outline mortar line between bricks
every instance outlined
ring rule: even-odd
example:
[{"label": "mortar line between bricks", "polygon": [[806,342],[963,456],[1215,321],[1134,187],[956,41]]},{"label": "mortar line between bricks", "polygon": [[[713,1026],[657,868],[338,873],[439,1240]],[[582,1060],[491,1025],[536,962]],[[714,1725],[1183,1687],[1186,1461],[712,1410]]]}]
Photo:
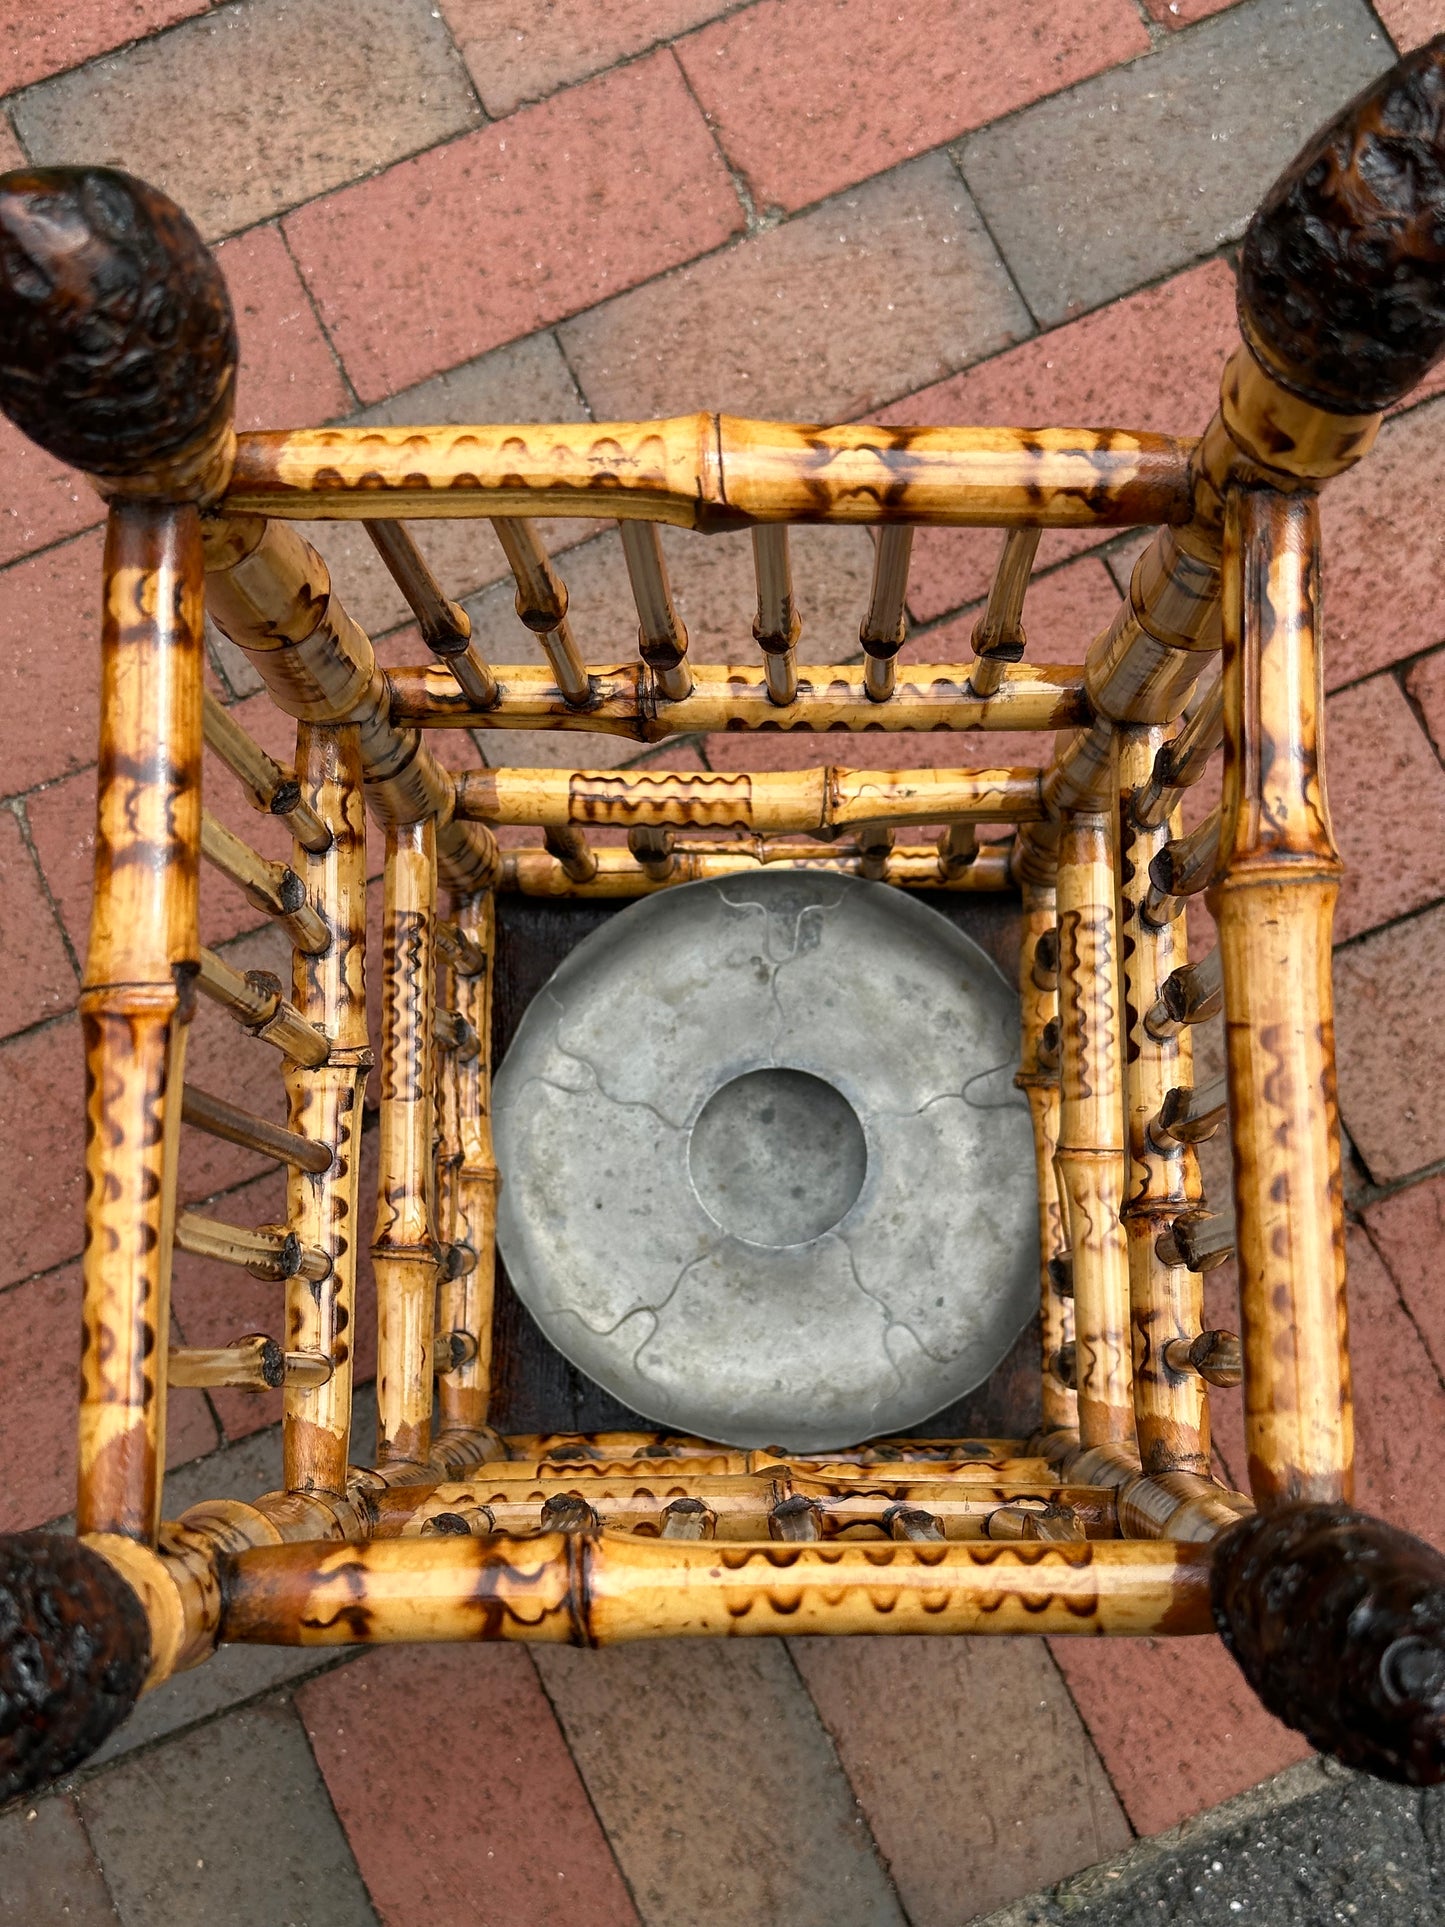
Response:
[{"label": "mortar line between bricks", "polygon": [[[1108,1759],[1096,1740],[1068,1680],[1059,1664],[1050,1640],[1046,1638],[1041,1642],[1049,1665],[1053,1668],[1062,1689],[1074,1710],[1089,1745],[1115,1799],[1126,1826],[1135,1841],[1140,1838]],[[1090,1816],[1096,1818],[1092,1792],[1090,1798]]]},{"label": "mortar line between bricks", "polygon": [[790,1638],[784,1635],[778,1637],[787,1663],[793,1672],[806,1704],[847,1788],[861,1822],[866,1829],[874,1858],[889,1892],[893,1895],[900,1914],[909,1927],[915,1927],[913,1917],[909,1912],[893,1875],[891,1862],[881,1849],[873,1829],[870,1815],[864,1806],[848,1773],[832,1731],[813,1697],[792,1650]]},{"label": "mortar line between bricks", "polygon": [[[578,396],[589,422],[595,420],[590,401],[587,396],[577,369],[561,335],[561,321],[536,332],[550,337]],[[516,337],[517,341],[535,337]],[[458,367],[465,367],[467,363],[461,363]],[[497,581],[506,579],[498,576]]]},{"label": "mortar line between bricks", "polygon": [[[957,142],[949,144],[945,150],[948,163],[959,184],[961,190],[988,240],[1023,311],[1033,323],[1033,332],[1012,345],[1017,346],[1037,340],[1047,329],[1039,315],[1033,310],[1015,274],[1007,254],[987,216],[964,175]],[[969,366],[983,365],[975,362]]]},{"label": "mortar line between bricks", "polygon": [[1157,50],[1173,37],[1163,23],[1155,18],[1148,10],[1147,0],[1133,0],[1136,12],[1149,37],[1152,51]]},{"label": "mortar line between bricks", "polygon": [[103,1859],[97,1850],[89,1829],[88,1822],[80,1801],[70,1790],[76,1781],[68,1776],[54,1791],[61,1797],[68,1798],[86,1846],[116,1920],[121,1921],[120,1909],[106,1871]]},{"label": "mortar line between bricks", "polygon": [[1398,58],[1404,50],[1396,42],[1385,24],[1375,0],[1361,0],[1362,5],[1374,21],[1387,46],[1393,49]]},{"label": "mortar line between bricks", "polygon": [[22,800],[17,798],[8,808],[16,820],[22,840],[28,853],[46,902],[75,976],[78,993],[83,973],[81,964],[70,937],[35,845]]},{"label": "mortar line between bricks", "polygon": [[[349,1830],[332,1794],[328,1779],[314,1750],[307,1724],[295,1702],[294,1694],[284,1689],[276,1694],[277,1703],[287,1705],[301,1735],[310,1756],[325,1799],[333,1814],[341,1838],[355,1868],[357,1879],[371,1906],[374,1920],[381,1922],[380,1908],[372,1894],[352,1845]],[[354,1659],[362,1655],[350,1655]]]},{"label": "mortar line between bricks", "polygon": [[714,150],[729,176],[743,212],[746,236],[782,225],[784,218],[781,209],[773,213],[760,212],[751,184],[742,168],[735,164],[723,144],[720,129],[715,125],[697,94],[688,71],[678,55],[674,44],[670,43],[668,50],[671,54],[685,91],[696,107]]},{"label": "mortar line between bricks", "polygon": [[646,1922],[647,1916],[596,1803],[582,1763],[575,1755],[566,1725],[552,1696],[529,1643],[524,1649],[540,1691],[552,1717],[598,1830],[639,1922]]},{"label": "mortar line between bricks", "polygon": [[[350,404],[343,416],[332,416],[329,420],[336,421],[359,412],[365,405],[361,401],[317,301],[309,281],[293,248],[282,220],[277,218],[264,224],[275,228],[287,259],[295,272],[305,300],[318,328]],[[253,228],[243,231],[249,235]]]},{"label": "mortar line between bricks", "polygon": [[1397,1276],[1384,1251],[1374,1236],[1368,1222],[1361,1214],[1360,1227],[1367,1241],[1384,1268],[1394,1290],[1398,1305],[1419,1338],[1424,1354],[1429,1361],[1440,1389],[1445,1392],[1445,1373],[1436,1361],[1432,1347],[1421,1324],[1405,1298]]}]

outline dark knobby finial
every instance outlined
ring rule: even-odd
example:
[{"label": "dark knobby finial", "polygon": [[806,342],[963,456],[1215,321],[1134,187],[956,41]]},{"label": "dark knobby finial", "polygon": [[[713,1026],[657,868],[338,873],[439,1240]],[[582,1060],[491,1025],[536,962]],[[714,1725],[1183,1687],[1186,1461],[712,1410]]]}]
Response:
[{"label": "dark knobby finial", "polygon": [[1221,1637],[1266,1708],[1342,1763],[1406,1785],[1433,1785],[1445,1780],[1445,1556],[1413,1536],[1342,1504],[1298,1504],[1241,1521],[1215,1543],[1212,1570],[1212,1610]]},{"label": "dark knobby finial", "polygon": [[1343,414],[1369,414],[1385,409],[1416,385],[1445,347],[1445,35],[1440,35],[1383,74],[1312,140],[1272,187],[1247,229],[1240,260],[1239,299],[1241,326],[1257,357],[1278,381],[1321,409]]},{"label": "dark knobby finial", "polygon": [[75,1539],[36,1533],[0,1536],[0,1804],[69,1770],[92,1752],[133,1708],[150,1668],[150,1634],[146,1615],[136,1594],[105,1559]]},{"label": "dark knobby finial", "polygon": [[222,273],[190,220],[169,198],[126,173],[103,167],[21,169],[0,176],[0,408],[32,439],[53,454],[123,491],[185,499],[218,493],[228,473],[237,343],[233,313]]}]

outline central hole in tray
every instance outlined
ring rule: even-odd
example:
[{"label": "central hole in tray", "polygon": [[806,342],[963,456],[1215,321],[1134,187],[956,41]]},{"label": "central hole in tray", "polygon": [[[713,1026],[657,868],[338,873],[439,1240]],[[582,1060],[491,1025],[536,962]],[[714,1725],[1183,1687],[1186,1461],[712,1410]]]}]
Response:
[{"label": "central hole in tray", "polygon": [[757,1245],[779,1247],[810,1242],[836,1225],[858,1197],[866,1174],[867,1150],[863,1128],[852,1105],[833,1085],[805,1071],[768,1067],[743,1074],[719,1088],[705,1104],[693,1126],[689,1146],[689,1171],[699,1201],[724,1231]]}]

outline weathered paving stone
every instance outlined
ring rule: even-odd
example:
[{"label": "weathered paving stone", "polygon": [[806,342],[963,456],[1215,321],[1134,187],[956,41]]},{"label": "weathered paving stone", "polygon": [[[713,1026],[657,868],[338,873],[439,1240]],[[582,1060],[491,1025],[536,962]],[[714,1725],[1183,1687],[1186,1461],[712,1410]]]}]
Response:
[{"label": "weathered paving stone", "polygon": [[1445,1795],[1438,1789],[1418,1794],[1311,1760],[1235,1800],[1076,1878],[975,1922],[975,1927],[1152,1927],[1234,1927],[1254,1921],[1273,1927],[1326,1927],[1326,1923],[1356,1922],[1375,1927],[1435,1927],[1445,1903]]},{"label": "weathered paving stone", "polygon": [[0,1819],[0,1927],[61,1927],[114,1927],[115,1911],[72,1799],[62,1794],[14,1804]]},{"label": "weathered paving stone", "polygon": [[205,1927],[283,1927],[371,1927],[376,1918],[293,1706],[280,1700],[244,1709],[127,1760],[80,1787],[77,1800],[124,1927],[160,1927],[160,1923],[205,1923]]},{"label": "weathered paving stone", "polygon": [[960,150],[964,174],[1034,315],[1048,323],[1098,305],[1237,238],[1270,182],[1316,127],[1392,61],[1393,52],[1363,0],[1253,0],[1172,38],[1146,59],[1110,71],[970,138]]},{"label": "weathered paving stone", "polygon": [[647,1927],[903,1927],[904,1917],[876,1856],[866,1822],[781,1641],[748,1640],[648,1642],[595,1652],[536,1648],[536,1664]]},{"label": "weathered paving stone", "polygon": [[1131,1839],[1129,1825],[1047,1648],[1039,1640],[901,1638],[883,1640],[797,1639],[789,1648],[834,1743],[914,1927],[946,1927],[1123,1849]]}]

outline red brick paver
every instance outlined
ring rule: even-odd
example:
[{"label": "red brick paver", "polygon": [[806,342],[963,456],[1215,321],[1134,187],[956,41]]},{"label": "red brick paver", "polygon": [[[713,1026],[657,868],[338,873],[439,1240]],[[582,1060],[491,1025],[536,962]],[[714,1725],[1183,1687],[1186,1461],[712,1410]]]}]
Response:
[{"label": "red brick paver", "polygon": [[359,395],[370,401],[717,246],[743,225],[735,190],[671,54],[663,51],[312,205],[287,221],[285,229]]},{"label": "red brick paver", "polygon": [[10,0],[0,15],[0,93],[7,93],[82,62],[133,39],[137,40],[204,10],[211,0],[70,0],[62,7],[29,0]]}]

